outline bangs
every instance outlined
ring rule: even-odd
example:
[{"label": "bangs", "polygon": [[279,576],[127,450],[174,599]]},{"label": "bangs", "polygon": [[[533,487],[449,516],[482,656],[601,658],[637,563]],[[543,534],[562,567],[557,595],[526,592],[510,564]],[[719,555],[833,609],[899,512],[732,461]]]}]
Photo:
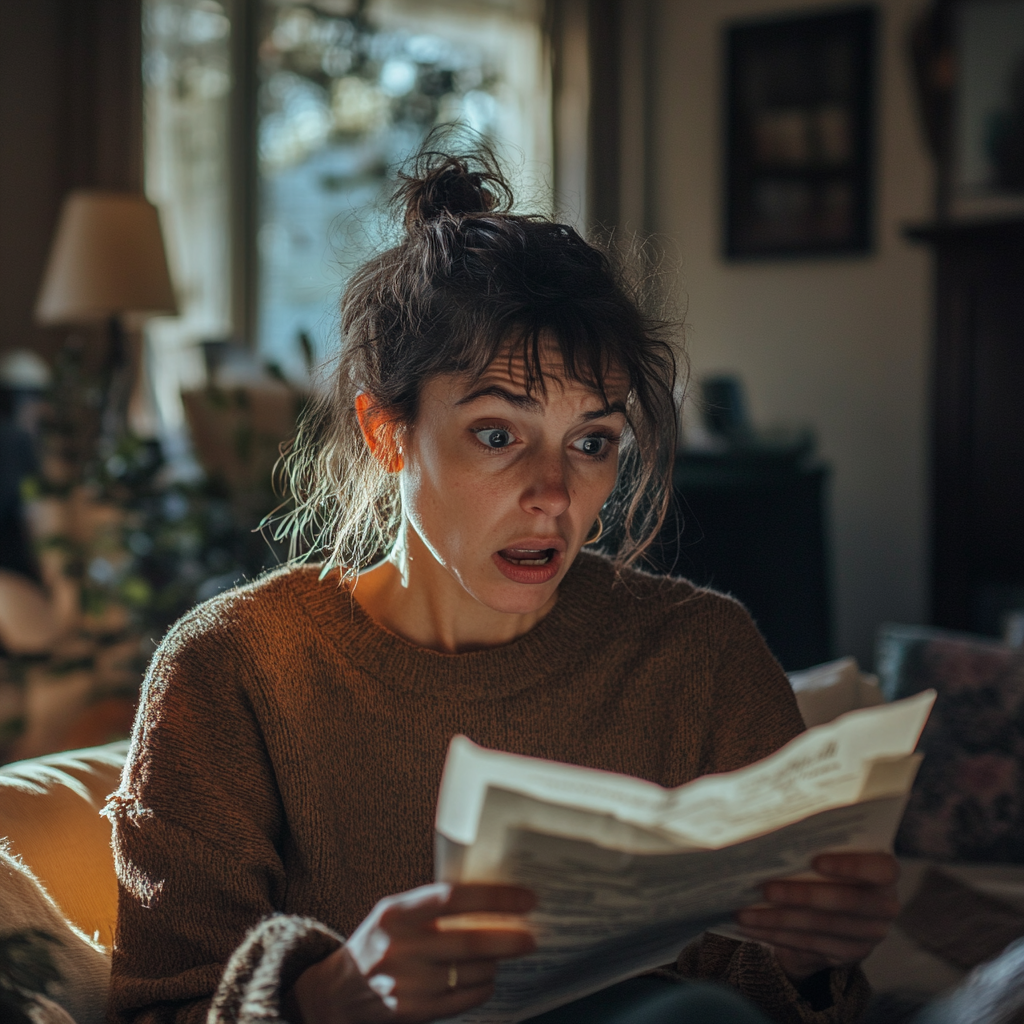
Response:
[{"label": "bangs", "polygon": [[[609,404],[608,377],[622,375],[628,383],[627,409],[639,401],[644,413],[651,413],[648,381],[652,378],[652,367],[644,365],[644,346],[636,344],[636,325],[616,322],[618,317],[596,318],[566,302],[561,309],[542,316],[530,309],[530,315],[513,317],[504,322],[483,323],[474,315],[457,324],[448,321],[447,346],[438,346],[438,355],[447,347],[449,356],[431,369],[430,373],[466,375],[474,383],[495,366],[504,364],[510,376],[520,382],[529,396],[547,396],[551,376],[583,385]],[[632,418],[627,411],[627,423],[633,427]]]},{"label": "bangs", "polygon": [[[606,339],[587,330],[583,324],[575,323],[554,325],[546,323],[520,324],[486,339],[475,338],[467,347],[466,357],[455,369],[477,382],[494,365],[504,363],[511,377],[521,381],[525,391],[531,397],[548,394],[548,379],[552,377],[580,384],[600,395],[604,401],[608,401],[606,382],[609,374],[618,371],[627,376],[628,371],[619,353],[611,351]],[[634,387],[630,376],[630,392]]]}]

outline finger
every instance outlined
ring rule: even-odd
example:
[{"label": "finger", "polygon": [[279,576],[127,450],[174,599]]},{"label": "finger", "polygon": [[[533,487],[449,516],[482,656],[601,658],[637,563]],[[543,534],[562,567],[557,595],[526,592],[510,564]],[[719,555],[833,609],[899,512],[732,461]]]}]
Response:
[{"label": "finger", "polygon": [[827,913],[796,908],[759,907],[745,909],[737,913],[736,919],[742,926],[776,930],[797,931],[840,937],[847,940],[864,941],[874,943],[881,942],[888,934],[889,922],[884,919]]},{"label": "finger", "polygon": [[797,880],[775,880],[764,884],[763,891],[766,901],[774,905],[801,907],[846,914],[892,920],[899,914],[900,906],[895,886],[877,887],[873,886]]},{"label": "finger", "polygon": [[486,981],[477,985],[438,989],[436,984],[430,989],[422,989],[407,979],[398,980],[388,975],[375,975],[369,981],[369,985],[390,1012],[388,1018],[392,1023],[429,1021],[450,1018],[481,1004],[490,998],[494,991],[493,981]]},{"label": "finger", "polygon": [[453,886],[445,910],[445,914],[458,914],[480,912],[503,914],[524,914],[534,909],[537,903],[536,896],[531,890],[521,886],[495,883],[460,883]]},{"label": "finger", "polygon": [[432,1010],[426,1019],[436,1020],[454,1017],[487,1001],[494,994],[494,983],[490,983],[471,988],[460,987],[437,997],[432,1002]]},{"label": "finger", "polygon": [[874,949],[874,944],[855,940],[849,940],[834,936],[818,935],[813,933],[780,929],[756,928],[743,926],[737,930],[750,939],[805,955],[819,956],[831,966],[855,963],[865,958]]},{"label": "finger", "polygon": [[436,966],[434,970],[435,982],[435,993],[443,995],[456,990],[473,989],[492,985],[497,971],[497,960],[488,960],[463,961],[453,964]]},{"label": "finger", "polygon": [[[473,989],[493,984],[498,966],[497,961],[493,959],[461,961],[444,968],[437,972],[440,984],[438,991],[442,993],[446,993],[454,989]],[[449,984],[454,979],[455,985]]]},{"label": "finger", "polygon": [[517,914],[526,913],[536,905],[536,899],[531,891],[517,886],[489,883],[460,884],[435,883],[384,900],[379,922],[392,935],[413,932],[442,915],[478,912],[508,913]]},{"label": "finger", "polygon": [[495,930],[423,931],[410,936],[400,936],[393,942],[382,963],[399,961],[416,960],[431,964],[447,963],[488,958],[493,959],[516,957],[531,953],[536,947],[536,941],[528,930]]},{"label": "finger", "polygon": [[899,864],[895,857],[887,853],[860,853],[855,852],[820,854],[813,862],[813,868],[823,875],[874,885],[894,885],[898,880],[900,873]]},{"label": "finger", "polygon": [[437,917],[433,923],[434,929],[441,931],[508,930],[533,932],[533,927],[526,916],[515,914],[484,912],[472,912],[463,914],[443,915]]},{"label": "finger", "polygon": [[451,894],[452,886],[448,883],[434,883],[385,898],[377,906],[378,914],[374,925],[385,925],[389,934],[396,934],[402,931],[411,931],[421,927],[426,922],[434,919],[446,904]]},{"label": "finger", "polygon": [[[471,989],[492,984],[497,971],[497,961],[492,959],[443,963],[391,963],[383,970],[372,977],[374,988],[385,986],[385,982],[377,979],[387,979],[388,994],[393,994],[400,1001],[432,999],[458,989]],[[448,984],[454,978],[455,985]]]}]

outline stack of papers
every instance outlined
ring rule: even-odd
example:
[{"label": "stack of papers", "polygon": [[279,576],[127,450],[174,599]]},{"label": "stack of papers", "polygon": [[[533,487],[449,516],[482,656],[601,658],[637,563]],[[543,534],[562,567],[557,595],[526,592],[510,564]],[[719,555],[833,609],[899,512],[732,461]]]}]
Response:
[{"label": "stack of papers", "polygon": [[[436,876],[443,881],[505,881],[533,889],[539,905],[527,918],[539,941],[535,953],[500,965],[495,994],[486,1004],[457,1018],[462,1024],[512,1024],[674,960],[687,942],[712,926],[727,927],[733,910],[762,901],[760,887],[767,879],[807,875],[814,857],[825,851],[889,851],[921,758],[913,752],[936,696],[933,690],[897,702],[855,711],[803,733],[772,756],[735,772],[703,777],[673,790],[623,775],[484,749],[461,735],[451,740],[436,815]],[[450,928],[481,923],[473,914],[445,922]]]}]

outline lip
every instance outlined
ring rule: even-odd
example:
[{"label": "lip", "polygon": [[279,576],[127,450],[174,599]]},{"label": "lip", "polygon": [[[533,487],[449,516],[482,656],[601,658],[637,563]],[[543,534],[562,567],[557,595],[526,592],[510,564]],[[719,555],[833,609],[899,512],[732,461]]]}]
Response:
[{"label": "lip", "polygon": [[498,550],[492,554],[492,559],[500,572],[511,581],[524,584],[544,584],[557,576],[563,563],[566,547],[565,541],[559,537],[527,537],[517,539],[503,547],[501,551],[513,549],[530,550],[552,550],[551,560],[543,565],[517,565],[504,558]]}]

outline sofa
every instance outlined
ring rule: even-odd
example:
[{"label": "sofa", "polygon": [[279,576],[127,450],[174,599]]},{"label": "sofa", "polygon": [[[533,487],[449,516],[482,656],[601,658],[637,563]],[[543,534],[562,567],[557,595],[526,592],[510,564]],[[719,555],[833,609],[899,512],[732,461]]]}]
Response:
[{"label": "sofa", "polygon": [[[53,1001],[43,1000],[32,1016],[40,1024],[103,1024],[117,907],[117,886],[110,840],[110,823],[99,814],[108,794],[117,788],[129,743],[122,741],[88,749],[50,755],[0,766],[0,937],[36,928],[55,937],[51,952],[61,979],[48,991]],[[0,1019],[4,1019],[3,988],[0,984]]]},{"label": "sofa", "polygon": [[[105,959],[112,944],[116,919],[117,891],[108,820],[99,814],[108,794],[117,787],[129,744],[125,741],[87,749],[45,756],[0,766],[0,837],[7,836],[8,853],[30,868],[38,882],[74,928],[77,939]],[[977,961],[972,959],[979,934],[1004,944],[1024,933],[1024,865],[947,863],[938,866],[924,858],[904,858],[900,892],[905,911],[887,938],[865,962],[864,968],[878,995],[872,1021],[905,1020],[914,1008],[961,983]],[[798,702],[809,725],[828,720],[845,711],[882,701],[876,680],[861,674],[850,658],[792,677]],[[102,992],[54,993],[80,1024],[102,1021]],[[0,878],[0,890],[11,885]]]}]

